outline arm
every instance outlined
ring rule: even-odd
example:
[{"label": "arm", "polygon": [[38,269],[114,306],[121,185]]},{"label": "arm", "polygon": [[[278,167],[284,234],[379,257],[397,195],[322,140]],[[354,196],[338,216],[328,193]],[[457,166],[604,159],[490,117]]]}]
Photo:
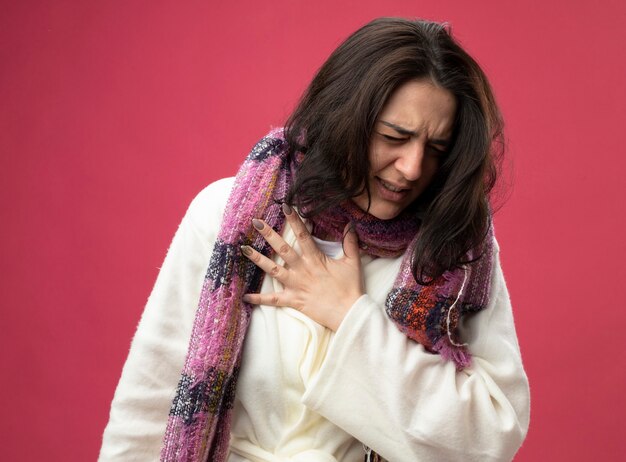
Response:
[{"label": "arm", "polygon": [[99,461],[151,461],[159,459],[159,453],[170,407],[185,359],[201,288],[226,201],[232,184],[232,179],[225,179],[208,186],[192,202],[175,235],[140,321],[111,406],[110,419],[104,433]]},{"label": "arm", "polygon": [[390,461],[499,461],[512,459],[525,437],[529,421],[529,392],[515,332],[510,301],[496,252],[491,301],[488,307],[469,321],[464,338],[470,340],[469,350],[474,354],[473,366],[458,373],[452,363],[442,361],[440,356],[427,353],[422,346],[407,338],[387,318],[382,307],[365,294],[355,303],[339,327],[322,368],[303,398],[305,404],[353,435]]}]

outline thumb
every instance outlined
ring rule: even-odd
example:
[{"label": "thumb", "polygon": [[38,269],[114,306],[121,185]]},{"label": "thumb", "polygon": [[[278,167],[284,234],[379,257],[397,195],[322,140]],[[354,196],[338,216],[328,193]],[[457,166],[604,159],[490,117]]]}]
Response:
[{"label": "thumb", "polygon": [[359,253],[358,237],[355,231],[352,223],[348,223],[344,229],[343,249],[344,253],[348,259],[355,259],[360,260]]}]

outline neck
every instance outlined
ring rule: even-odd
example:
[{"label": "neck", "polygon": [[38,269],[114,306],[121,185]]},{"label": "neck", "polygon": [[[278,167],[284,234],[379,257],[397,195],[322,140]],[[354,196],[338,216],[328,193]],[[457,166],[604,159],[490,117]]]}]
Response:
[{"label": "neck", "polygon": [[352,223],[359,238],[359,243],[361,250],[370,255],[377,257],[396,257],[402,255],[417,233],[420,222],[414,214],[404,213],[392,220],[381,220],[364,211],[351,201],[346,201],[336,207],[327,210],[312,218],[313,226],[313,235],[320,239],[337,242],[342,241],[345,228],[348,223]]}]

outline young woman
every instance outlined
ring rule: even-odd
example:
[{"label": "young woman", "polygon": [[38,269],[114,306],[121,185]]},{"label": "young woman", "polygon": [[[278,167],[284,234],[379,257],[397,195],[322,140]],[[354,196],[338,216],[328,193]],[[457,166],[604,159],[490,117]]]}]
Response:
[{"label": "young woman", "polygon": [[321,67],[284,129],[275,129],[256,145],[234,179],[223,179],[205,188],[192,203],[174,239],[140,323],[112,405],[110,421],[104,435],[101,460],[267,461],[349,461],[386,459],[392,461],[471,461],[510,460],[524,440],[529,421],[529,394],[514,327],[510,302],[500,267],[488,201],[502,144],[501,120],[486,78],[474,60],[456,43],[442,24],[386,18],[373,21],[350,36]]}]

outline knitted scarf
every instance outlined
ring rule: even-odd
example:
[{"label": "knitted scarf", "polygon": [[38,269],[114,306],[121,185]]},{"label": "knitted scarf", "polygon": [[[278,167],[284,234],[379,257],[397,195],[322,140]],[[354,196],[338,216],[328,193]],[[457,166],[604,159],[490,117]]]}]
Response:
[{"label": "knitted scarf", "polygon": [[[280,234],[284,224],[281,202],[292,183],[294,170],[287,157],[288,147],[281,128],[271,132],[256,145],[239,170],[227,204],[204,281],[185,363],[170,413],[161,453],[161,461],[225,461],[228,454],[232,410],[244,339],[253,307],[242,301],[242,294],[260,291],[263,272],[240,253],[240,245],[250,245],[271,258],[272,248],[251,226],[251,218],[261,218]],[[459,369],[470,365],[470,355],[457,337],[456,329],[462,315],[483,309],[488,301],[493,247],[491,229],[481,250],[482,256],[464,267],[446,273],[429,286],[418,285],[411,273],[411,250],[418,235],[418,222],[414,216],[403,214],[396,219],[383,221],[365,213],[350,201],[313,219],[314,227],[332,240],[341,240],[343,228],[348,221],[353,222],[361,250],[376,257],[403,257],[400,270],[386,301],[386,312],[402,332],[428,350],[454,362]],[[479,255],[470,255],[470,261]]]}]

